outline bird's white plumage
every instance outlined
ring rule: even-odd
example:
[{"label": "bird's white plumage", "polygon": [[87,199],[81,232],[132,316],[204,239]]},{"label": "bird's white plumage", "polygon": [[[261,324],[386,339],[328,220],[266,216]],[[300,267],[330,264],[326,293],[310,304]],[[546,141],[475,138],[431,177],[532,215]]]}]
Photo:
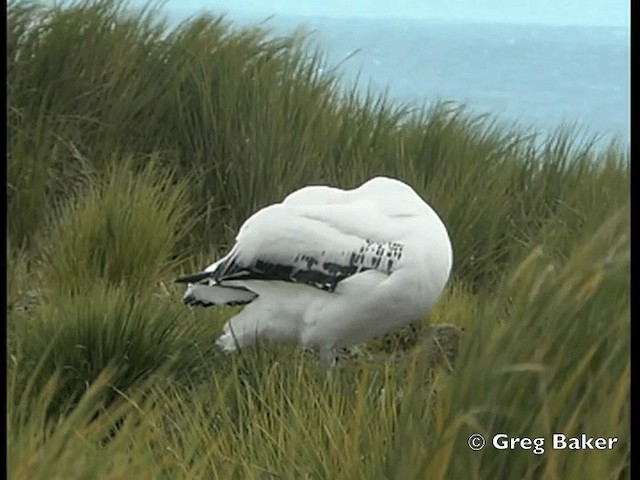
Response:
[{"label": "bird's white plumage", "polygon": [[217,344],[225,351],[251,346],[259,338],[277,342],[292,342],[320,350],[324,358],[330,358],[334,349],[353,345],[419,320],[429,309],[441,293],[449,277],[452,264],[452,250],[447,230],[438,215],[406,184],[390,178],[377,177],[352,190],[321,186],[305,187],[291,194],[281,203],[269,206],[257,212],[243,224],[229,253],[199,274],[181,279],[190,282],[184,297],[186,303],[207,305],[224,304],[246,304],[243,310],[226,324]]}]

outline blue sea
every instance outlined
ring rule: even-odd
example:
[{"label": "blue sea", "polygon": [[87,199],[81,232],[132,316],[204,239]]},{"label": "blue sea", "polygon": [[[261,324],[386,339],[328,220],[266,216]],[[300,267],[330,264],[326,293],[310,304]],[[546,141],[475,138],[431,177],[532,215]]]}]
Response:
[{"label": "blue sea", "polygon": [[[261,22],[278,36],[301,28],[310,34],[311,45],[319,47],[326,55],[327,68],[338,65],[346,89],[357,81],[361,90],[386,91],[390,99],[419,106],[441,100],[448,100],[464,105],[474,114],[489,113],[504,122],[545,134],[551,132],[563,123],[576,124],[583,133],[600,135],[604,142],[616,137],[626,143],[630,141],[630,112],[629,85],[630,31],[627,27],[559,26],[453,23],[434,22],[429,20],[302,17],[277,15],[272,17],[228,14],[226,19],[243,26]],[[175,9],[166,11],[171,21],[183,20],[188,14]]]}]

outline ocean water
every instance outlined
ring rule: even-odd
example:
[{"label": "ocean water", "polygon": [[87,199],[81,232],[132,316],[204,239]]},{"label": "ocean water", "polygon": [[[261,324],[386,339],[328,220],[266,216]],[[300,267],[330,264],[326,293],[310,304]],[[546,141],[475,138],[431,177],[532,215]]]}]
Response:
[{"label": "ocean water", "polygon": [[[576,124],[583,133],[601,135],[602,144],[613,138],[630,143],[629,70],[630,46],[629,27],[613,27],[483,24],[431,22],[427,20],[302,17],[278,15],[270,17],[242,14],[227,14],[226,19],[243,26],[261,22],[276,35],[286,34],[300,28],[309,33],[311,45],[319,47],[325,54],[328,68],[337,64],[346,89],[356,81],[361,90],[386,91],[391,100],[419,105],[445,100],[465,105],[473,114],[490,113],[500,121],[545,134],[566,123]],[[194,12],[168,6],[165,11],[172,22],[182,20]]]}]

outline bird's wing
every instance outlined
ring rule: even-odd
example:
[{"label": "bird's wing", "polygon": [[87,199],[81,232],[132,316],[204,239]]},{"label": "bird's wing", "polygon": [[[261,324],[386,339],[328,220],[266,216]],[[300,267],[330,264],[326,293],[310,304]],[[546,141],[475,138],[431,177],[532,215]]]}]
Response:
[{"label": "bird's wing", "polygon": [[402,263],[404,245],[402,240],[408,219],[393,219],[381,214],[367,202],[356,202],[349,204],[337,204],[322,206],[314,206],[294,204],[279,204],[268,207],[258,212],[247,220],[240,230],[234,246],[228,255],[201,273],[179,279],[185,282],[205,281],[220,285],[233,280],[277,280],[307,284],[331,292],[340,281],[364,270],[377,270],[390,275]]},{"label": "bird's wing", "polygon": [[192,281],[183,297],[184,302],[189,305],[198,305],[206,307],[216,305],[223,305],[232,306],[245,305],[252,302],[258,295],[254,292],[248,289],[240,287],[224,286],[211,284],[211,280],[207,280],[200,278],[200,280]]}]

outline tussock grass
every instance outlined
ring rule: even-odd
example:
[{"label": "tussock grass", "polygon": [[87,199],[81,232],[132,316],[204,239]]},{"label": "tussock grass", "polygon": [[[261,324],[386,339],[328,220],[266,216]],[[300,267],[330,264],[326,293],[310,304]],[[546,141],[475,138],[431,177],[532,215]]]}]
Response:
[{"label": "tussock grass", "polygon": [[35,382],[41,386],[52,374],[59,374],[57,394],[53,407],[55,413],[73,404],[107,367],[118,368],[112,379],[114,389],[125,390],[158,370],[160,366],[170,361],[171,369],[167,374],[181,375],[198,366],[202,359],[195,339],[203,338],[203,323],[195,323],[178,303],[158,294],[137,296],[123,286],[115,287],[96,280],[86,286],[82,296],[63,295],[43,302],[31,317],[15,324],[16,356],[25,371],[30,371],[41,362]]},{"label": "tussock grass", "polygon": [[[629,151],[617,143],[599,150],[574,127],[562,127],[545,138],[445,102],[418,109],[342,86],[334,71],[300,34],[278,39],[259,27],[239,29],[223,18],[201,15],[170,29],[153,8],[131,13],[125,1],[77,1],[55,7],[12,1],[8,10],[8,356],[8,472],[10,478],[558,478],[629,478]],[[212,344],[222,324],[235,310],[187,309],[180,303],[181,290],[170,281],[182,271],[198,270],[227,248],[241,222],[257,209],[310,182],[352,187],[375,175],[397,176],[411,184],[443,216],[454,245],[454,275],[444,296],[421,324],[357,347],[360,360],[347,359],[330,373],[298,348],[263,346],[236,356],[223,356]],[[418,348],[418,336],[433,323],[464,327],[454,371],[430,368]],[[545,454],[537,455],[530,450],[500,451],[489,445],[481,452],[470,451],[466,443],[471,432],[491,437],[500,431],[515,437],[545,437]],[[553,432],[619,437],[612,451],[553,451],[550,443]]]},{"label": "tussock grass", "polygon": [[[544,456],[536,460],[529,450],[493,459],[492,476],[511,475],[526,478],[559,478],[565,475],[592,475],[595,468],[603,478],[620,478],[628,453],[628,391],[630,346],[628,340],[630,290],[627,282],[629,246],[627,210],[621,209],[592,234],[591,238],[576,245],[566,261],[557,262],[540,248],[533,251],[513,272],[499,297],[479,318],[500,319],[499,326],[478,327],[468,339],[467,348],[460,360],[449,402],[452,412],[468,411],[470,416],[465,434],[473,430],[490,435],[504,431],[511,436],[541,436],[548,439]],[[558,432],[571,436],[599,429],[609,431],[620,441],[607,466],[594,460],[591,452],[575,452],[582,464],[563,451],[552,451],[550,444],[551,434]],[[465,368],[464,364],[481,366],[481,372],[476,368]],[[606,405],[607,415],[597,411]],[[587,466],[591,460],[598,464],[591,467]]]},{"label": "tussock grass", "polygon": [[46,283],[46,293],[52,297],[83,294],[88,286],[101,279],[109,285],[122,286],[133,292],[141,292],[148,289],[171,268],[175,266],[176,246],[183,236],[182,229],[189,227],[189,211],[185,203],[185,183],[176,183],[173,177],[155,167],[154,158],[140,174],[132,173],[129,160],[116,164],[105,173],[104,177],[93,181],[64,204],[52,210],[51,225],[44,228],[39,238],[42,261],[41,271]]}]

